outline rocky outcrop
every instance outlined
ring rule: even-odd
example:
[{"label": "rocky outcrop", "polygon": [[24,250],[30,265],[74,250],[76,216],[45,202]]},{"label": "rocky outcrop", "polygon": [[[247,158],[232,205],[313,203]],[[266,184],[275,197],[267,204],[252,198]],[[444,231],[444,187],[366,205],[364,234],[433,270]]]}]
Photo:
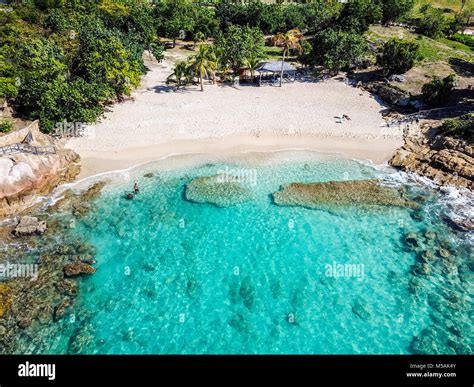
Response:
[{"label": "rocky outcrop", "polygon": [[380,180],[351,180],[349,181],[334,181],[319,183],[292,183],[284,187],[279,191],[273,194],[274,203],[281,206],[300,206],[317,209],[322,209],[333,208],[336,206],[396,206],[414,208],[419,207],[416,203],[403,198],[401,192],[394,188],[382,185]]},{"label": "rocky outcrop", "polygon": [[18,224],[15,228],[13,232],[15,236],[27,236],[37,234],[43,234],[47,229],[46,222],[38,220],[38,218],[30,216],[23,216]]},{"label": "rocky outcrop", "polygon": [[426,125],[420,129],[419,133],[410,133],[406,136],[404,145],[395,154],[390,161],[391,166],[407,171],[413,172],[431,179],[441,185],[453,185],[468,188],[472,190],[474,187],[474,148],[472,144],[464,139],[450,136],[450,133],[444,133],[443,127],[439,126]]},{"label": "rocky outcrop", "polygon": [[33,136],[33,141],[30,145],[41,147],[48,146],[56,148],[56,153],[52,154],[15,153],[0,157],[0,217],[20,212],[32,205],[38,196],[45,195],[61,184],[72,180],[80,173],[79,157],[74,151],[65,148],[61,142],[39,131],[38,122],[34,122],[27,127],[0,137],[0,146],[6,146],[19,143],[31,132]]},{"label": "rocky outcrop", "polygon": [[186,185],[185,196],[188,201],[199,203],[208,203],[220,207],[226,207],[236,205],[253,199],[253,192],[241,182],[232,181],[228,181],[225,175],[217,175],[215,176],[202,176],[194,179]]},{"label": "rocky outcrop", "polygon": [[408,100],[410,96],[405,92],[399,89],[394,87],[387,83],[381,82],[373,82],[369,83],[365,86],[368,91],[379,96],[383,101],[388,103],[392,105],[400,105],[401,101]]},{"label": "rocky outcrop", "polygon": [[86,263],[79,261],[71,263],[70,263],[64,266],[64,273],[66,277],[77,277],[75,276],[94,274],[96,271],[96,269],[90,265]]},{"label": "rocky outcrop", "polygon": [[48,207],[48,212],[52,213],[59,212],[69,212],[77,218],[81,218],[87,215],[94,207],[92,201],[100,195],[107,182],[100,181],[95,183],[86,190],[79,192],[75,192],[70,189],[64,191],[62,198],[58,200],[52,205]]}]

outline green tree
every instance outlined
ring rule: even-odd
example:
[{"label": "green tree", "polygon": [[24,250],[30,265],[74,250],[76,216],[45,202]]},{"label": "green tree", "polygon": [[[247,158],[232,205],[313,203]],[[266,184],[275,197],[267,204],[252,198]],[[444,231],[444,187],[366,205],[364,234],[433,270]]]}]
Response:
[{"label": "green tree", "polygon": [[303,35],[299,29],[293,29],[283,33],[279,33],[273,36],[272,40],[274,44],[283,48],[281,66],[281,70],[279,84],[280,88],[282,85],[283,74],[284,66],[284,61],[290,50],[294,50],[300,53],[303,49],[300,43]]},{"label": "green tree", "polygon": [[219,63],[223,70],[228,67],[237,74],[239,70],[245,63],[246,59],[252,56],[257,57],[263,56],[264,44],[264,37],[260,30],[254,28],[231,25],[225,33],[218,33],[215,44],[215,48]]},{"label": "green tree", "polygon": [[416,31],[419,33],[432,38],[437,38],[443,35],[446,30],[449,29],[449,24],[448,19],[443,15],[443,10],[427,5],[422,8],[422,16],[418,19]]},{"label": "green tree", "polygon": [[450,74],[450,75],[442,79],[435,77],[432,81],[427,83],[423,85],[422,90],[422,94],[425,101],[428,105],[438,106],[442,105],[449,101],[450,98],[454,89],[458,84],[458,77],[454,74]]},{"label": "green tree", "polygon": [[313,42],[314,63],[321,65],[335,74],[342,70],[348,70],[359,65],[363,60],[368,50],[368,45],[363,36],[352,32],[345,32],[340,30],[328,29],[317,35]]},{"label": "green tree", "polygon": [[358,33],[364,33],[369,29],[369,25],[381,20],[382,16],[382,9],[380,5],[371,0],[349,0],[343,7],[341,13],[336,21],[341,27],[341,28],[347,31],[351,30]]},{"label": "green tree", "polygon": [[208,78],[212,77],[214,83],[215,81],[215,72],[217,68],[217,60],[216,55],[212,47],[208,45],[203,44],[199,46],[198,52],[190,58],[189,67],[196,74],[199,79],[201,91],[204,91],[203,84],[203,79],[204,77]]},{"label": "green tree", "polygon": [[193,4],[190,0],[158,0],[155,4],[155,16],[157,19],[157,31],[159,35],[173,39],[173,48],[176,44],[176,39],[181,38],[185,38],[185,35],[193,32],[196,24],[196,13]]},{"label": "green tree", "polygon": [[413,67],[416,60],[419,59],[419,45],[415,42],[406,41],[394,38],[385,43],[383,46],[382,51],[377,58],[377,63],[382,67],[385,74],[387,75],[404,73]]},{"label": "green tree", "polygon": [[404,17],[410,13],[415,3],[415,0],[377,0],[381,6],[382,10],[382,22],[385,24],[402,19]]}]

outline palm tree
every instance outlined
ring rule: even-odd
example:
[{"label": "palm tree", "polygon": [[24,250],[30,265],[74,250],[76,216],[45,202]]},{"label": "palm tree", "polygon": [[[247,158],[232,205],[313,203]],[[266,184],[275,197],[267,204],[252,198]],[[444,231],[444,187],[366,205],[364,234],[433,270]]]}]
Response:
[{"label": "palm tree", "polygon": [[253,80],[255,71],[261,63],[263,59],[262,57],[257,54],[252,53],[246,58],[244,62],[245,66],[249,69],[251,73],[252,79]]},{"label": "palm tree", "polygon": [[190,72],[189,66],[183,61],[176,63],[175,67],[172,74],[167,78],[166,83],[167,84],[172,84],[170,83],[176,84],[177,89],[178,89],[182,86],[190,82],[191,75]]},{"label": "palm tree", "polygon": [[280,82],[279,86],[282,87],[282,82],[284,66],[284,61],[287,54],[289,53],[290,49],[300,52],[302,51],[302,47],[300,43],[301,39],[302,39],[303,35],[300,30],[295,28],[295,29],[290,30],[285,33],[279,33],[273,36],[272,40],[275,45],[283,47],[282,62],[281,67]]},{"label": "palm tree", "polygon": [[203,80],[204,76],[209,79],[212,75],[213,83],[215,82],[215,71],[217,67],[217,59],[216,55],[211,46],[205,44],[199,45],[198,51],[195,55],[191,57],[189,64],[190,69],[192,69],[194,73],[198,75],[199,80],[201,88],[201,91],[203,91]]}]

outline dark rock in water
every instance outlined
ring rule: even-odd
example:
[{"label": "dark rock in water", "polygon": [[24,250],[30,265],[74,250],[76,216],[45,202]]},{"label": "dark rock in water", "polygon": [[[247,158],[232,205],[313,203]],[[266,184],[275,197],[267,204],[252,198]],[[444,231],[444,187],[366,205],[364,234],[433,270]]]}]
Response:
[{"label": "dark rock in water", "polygon": [[420,222],[424,220],[424,215],[423,211],[415,210],[410,215],[411,218],[416,221]]},{"label": "dark rock in water", "polygon": [[4,316],[10,308],[12,304],[13,300],[12,296],[13,297],[10,286],[6,284],[0,283],[0,317]]},{"label": "dark rock in water", "polygon": [[81,195],[82,200],[88,201],[97,198],[101,193],[103,188],[105,187],[106,183],[106,182],[101,181],[103,182],[99,182],[95,183],[89,188]]},{"label": "dark rock in water", "polygon": [[56,287],[60,293],[66,295],[73,296],[77,295],[78,291],[78,285],[75,281],[67,279],[62,280],[56,284]]},{"label": "dark rock in water", "polygon": [[21,237],[22,236],[26,236],[42,234],[47,231],[46,221],[39,221],[38,218],[30,216],[23,216],[13,232],[15,236]]},{"label": "dark rock in water", "polygon": [[416,277],[412,277],[409,282],[409,284],[408,289],[411,294],[416,294],[422,289],[422,285],[420,279]]},{"label": "dark rock in water", "polygon": [[82,262],[87,264],[92,265],[96,264],[97,262],[96,260],[91,257],[93,256],[87,255],[83,256],[77,256],[76,259]]},{"label": "dark rock in water", "polygon": [[395,206],[413,208],[417,208],[418,204],[404,199],[396,189],[382,185],[379,180],[350,180],[348,181],[334,181],[319,183],[292,183],[283,187],[280,191],[273,193],[274,203],[281,206],[300,206],[317,209],[323,209],[332,208],[335,206],[361,206],[365,207],[378,206]]},{"label": "dark rock in water", "polygon": [[54,321],[57,321],[62,318],[66,314],[68,309],[71,305],[71,302],[69,298],[64,298],[54,309],[54,316],[53,314]]},{"label": "dark rock in water", "polygon": [[95,268],[85,263],[81,262],[76,262],[65,265],[63,269],[65,276],[70,277],[72,277],[82,275],[87,275],[92,274],[96,272]]},{"label": "dark rock in water", "polygon": [[367,305],[362,301],[358,299],[356,299],[352,307],[352,312],[360,318],[365,321],[369,320],[371,316],[370,311]]},{"label": "dark rock in water", "polygon": [[218,175],[214,176],[202,176],[194,179],[186,185],[185,196],[188,201],[199,203],[205,203],[212,204],[219,207],[227,207],[243,203],[253,199],[253,193],[247,186],[240,182],[230,180],[224,175]]},{"label": "dark rock in water", "polygon": [[429,240],[433,240],[436,239],[437,235],[436,232],[429,230],[427,230],[424,234],[425,238]]},{"label": "dark rock in water", "polygon": [[244,305],[249,309],[250,309],[254,306],[255,291],[249,280],[245,279],[247,280],[242,281],[242,283],[240,289],[239,294],[242,298]]},{"label": "dark rock in water", "polygon": [[197,294],[198,289],[198,285],[197,281],[193,278],[189,278],[187,282],[186,290],[188,294],[191,298],[195,298]]},{"label": "dark rock in water", "polygon": [[155,268],[152,264],[146,263],[145,262],[142,266],[142,269],[147,272],[152,272],[156,269]]},{"label": "dark rock in water", "polygon": [[74,255],[76,252],[74,248],[71,245],[63,244],[59,246],[58,246],[55,252],[59,255],[66,255],[64,256],[70,255]]},{"label": "dark rock in water", "polygon": [[238,331],[242,333],[248,333],[249,331],[249,327],[248,322],[247,322],[242,314],[238,313],[229,321],[229,325]]},{"label": "dark rock in water", "polygon": [[429,265],[425,263],[416,263],[412,268],[412,274],[416,276],[425,276],[431,274],[431,269]]},{"label": "dark rock in water", "polygon": [[433,252],[429,250],[425,250],[421,253],[420,257],[421,261],[425,263],[431,262],[433,260],[434,256]]},{"label": "dark rock in water", "polygon": [[451,255],[449,251],[450,250],[445,249],[441,247],[438,250],[438,254],[443,258],[449,258]]},{"label": "dark rock in water", "polygon": [[430,330],[424,328],[419,335],[413,337],[410,346],[410,352],[414,354],[435,354],[433,347],[434,343],[432,339],[430,334]]},{"label": "dark rock in water", "polygon": [[31,316],[23,316],[25,317],[18,318],[17,321],[18,326],[22,329],[24,329],[30,326],[33,321],[33,317]]},{"label": "dark rock in water", "polygon": [[418,247],[419,245],[419,239],[418,235],[414,232],[409,232],[405,237],[405,242],[409,245],[414,247]]},{"label": "dark rock in water", "polygon": [[74,203],[72,206],[72,214],[76,217],[81,218],[86,216],[91,210],[91,206],[86,202],[77,202],[79,203]]},{"label": "dark rock in water", "polygon": [[147,173],[143,175],[145,178],[150,178],[154,177],[154,174],[152,173]]}]

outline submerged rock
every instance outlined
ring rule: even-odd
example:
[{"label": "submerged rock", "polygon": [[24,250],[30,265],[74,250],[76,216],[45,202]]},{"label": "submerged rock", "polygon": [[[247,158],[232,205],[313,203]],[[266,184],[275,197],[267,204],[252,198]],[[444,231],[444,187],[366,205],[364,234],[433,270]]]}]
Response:
[{"label": "submerged rock", "polygon": [[76,295],[78,291],[78,286],[76,282],[72,280],[66,279],[64,279],[56,284],[56,287],[58,291],[62,294],[67,295]]},{"label": "submerged rock", "polygon": [[284,187],[279,191],[273,194],[274,203],[281,206],[302,206],[317,209],[322,209],[335,206],[396,206],[414,208],[419,207],[416,203],[405,199],[401,196],[397,189],[382,185],[379,180],[352,180],[348,181],[334,181],[319,183],[292,183]]},{"label": "submerged rock", "polygon": [[226,179],[226,175],[217,175],[213,176],[203,176],[195,178],[189,183],[186,185],[185,196],[188,201],[199,203],[208,203],[220,207],[226,207],[236,205],[253,199],[253,194],[251,190],[241,182]]},{"label": "submerged rock", "polygon": [[83,262],[73,262],[75,263],[66,264],[63,269],[64,271],[65,276],[70,277],[72,277],[82,275],[94,274],[97,270],[95,268]]},{"label": "submerged rock", "polygon": [[46,222],[38,220],[38,218],[30,216],[23,216],[20,220],[19,224],[16,227],[13,232],[15,236],[26,236],[38,234],[43,234],[47,229]]},{"label": "submerged rock", "polygon": [[71,302],[69,298],[64,298],[54,309],[54,313],[53,317],[54,321],[58,321],[61,318],[66,314],[68,309],[71,305]]},{"label": "submerged rock", "polygon": [[8,285],[0,283],[0,317],[2,317],[10,308],[12,304],[12,296],[10,288]]},{"label": "submerged rock", "polygon": [[360,318],[365,321],[369,320],[371,315],[368,307],[365,303],[358,299],[356,299],[352,307],[352,312]]},{"label": "submerged rock", "polygon": [[410,246],[414,247],[418,247],[420,244],[420,237],[414,232],[409,232],[405,237],[405,243]]}]

